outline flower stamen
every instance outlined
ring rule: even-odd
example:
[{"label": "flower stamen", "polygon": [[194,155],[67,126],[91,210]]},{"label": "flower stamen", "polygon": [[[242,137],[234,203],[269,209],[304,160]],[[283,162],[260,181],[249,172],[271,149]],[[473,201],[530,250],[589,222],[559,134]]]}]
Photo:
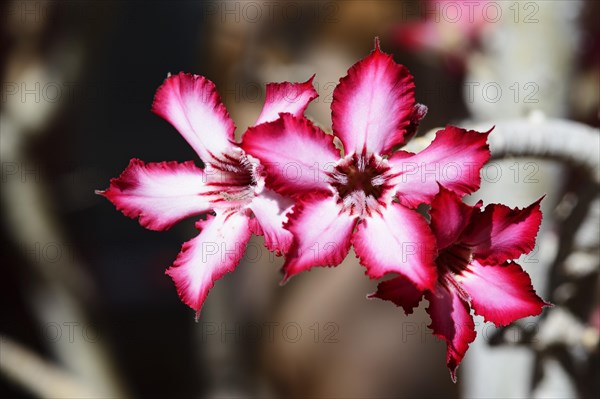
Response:
[{"label": "flower stamen", "polygon": [[341,160],[329,174],[329,182],[332,187],[339,197],[338,201],[343,204],[344,209],[351,214],[365,214],[370,215],[372,211],[378,211],[379,206],[385,204],[384,194],[388,191],[389,187],[385,184],[389,179],[386,173],[391,169],[386,161],[377,155],[353,154]]}]

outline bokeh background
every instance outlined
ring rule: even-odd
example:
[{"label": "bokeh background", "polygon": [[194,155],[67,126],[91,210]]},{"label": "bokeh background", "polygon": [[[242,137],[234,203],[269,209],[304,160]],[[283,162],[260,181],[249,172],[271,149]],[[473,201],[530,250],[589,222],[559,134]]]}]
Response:
[{"label": "bokeh background", "polygon": [[[318,1],[314,0],[202,1],[4,1],[0,7],[2,97],[0,128],[2,223],[0,362],[0,396],[4,398],[55,397],[238,397],[367,398],[598,397],[600,308],[598,304],[599,136],[600,47],[599,1]],[[240,134],[258,118],[264,97],[264,84],[273,81],[304,81],[316,72],[315,85],[320,95],[306,112],[317,123],[329,131],[332,90],[349,67],[370,52],[377,35],[383,48],[415,75],[417,100],[430,108],[413,146],[426,146],[432,129],[451,123],[500,131],[492,143],[494,158],[484,171],[482,189],[470,199],[524,207],[545,192],[544,221],[535,252],[521,260],[539,293],[557,306],[502,331],[478,319],[478,336],[459,370],[459,382],[453,385],[445,365],[445,344],[431,335],[425,301],[410,318],[392,304],[364,299],[374,288],[351,252],[341,266],[307,272],[279,287],[281,260],[265,251],[260,237],[254,237],[240,266],[214,286],[197,323],[193,312],[180,302],[165,269],[175,258],[182,243],[195,235],[192,219],[166,232],[150,232],[119,213],[93,190],[106,188],[134,156],[148,162],[200,160],[175,129],[149,111],[154,92],[169,72],[188,71],[214,80]]]}]

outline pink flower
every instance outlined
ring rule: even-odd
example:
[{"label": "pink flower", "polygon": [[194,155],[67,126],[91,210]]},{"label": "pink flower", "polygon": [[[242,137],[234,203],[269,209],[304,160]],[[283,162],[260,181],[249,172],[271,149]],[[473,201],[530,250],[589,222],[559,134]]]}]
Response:
[{"label": "pink flower", "polygon": [[438,252],[436,263],[439,276],[434,291],[422,291],[401,276],[380,283],[375,293],[370,296],[391,301],[410,314],[424,296],[429,302],[428,312],[431,318],[430,327],[434,334],[447,342],[447,365],[455,382],[456,370],[476,334],[471,310],[499,326],[504,326],[519,318],[541,314],[543,306],[550,305],[535,294],[529,275],[517,264],[511,261],[533,250],[537,234],[542,218],[539,200],[524,209],[512,209],[500,204],[492,204],[481,210],[481,202],[474,207],[463,204],[457,195],[441,187],[431,205],[431,227],[437,242]]},{"label": "pink flower", "polygon": [[480,184],[480,169],[489,157],[487,134],[450,127],[440,131],[429,147],[417,154],[394,150],[412,137],[425,108],[415,104],[413,78],[405,67],[395,63],[390,55],[381,52],[377,41],[371,54],[351,67],[334,90],[332,108],[333,131],[343,145],[345,154],[342,158],[333,143],[334,137],[325,133],[306,119],[283,113],[280,119],[249,129],[242,147],[250,154],[260,159],[267,170],[267,185],[282,194],[294,197],[297,202],[286,226],[293,234],[294,238],[284,265],[285,279],[316,266],[335,266],[344,259],[352,244],[369,277],[378,279],[387,273],[398,273],[407,277],[421,289],[433,288],[437,280],[435,261],[435,240],[425,219],[413,209],[421,203],[429,203],[438,191],[438,183],[461,195],[474,191]]},{"label": "pink flower", "polygon": [[[152,111],[170,122],[193,148],[206,166],[200,169],[191,161],[183,163],[167,162],[146,164],[134,158],[119,178],[112,179],[108,190],[99,193],[105,196],[126,216],[139,219],[141,225],[152,230],[166,230],[179,221],[190,216],[207,215],[195,224],[201,233],[184,244],[174,263],[166,272],[173,279],[182,301],[199,313],[205,298],[217,279],[234,270],[241,258],[252,232],[264,236],[267,249],[285,253],[291,242],[291,234],[282,227],[292,200],[264,187],[263,168],[256,159],[246,154],[234,140],[235,127],[216,91],[214,84],[202,76],[181,73],[167,78],[155,95]],[[272,121],[283,111],[300,117],[312,99],[318,97],[311,80],[304,83],[267,84],[266,102],[256,124]]]}]

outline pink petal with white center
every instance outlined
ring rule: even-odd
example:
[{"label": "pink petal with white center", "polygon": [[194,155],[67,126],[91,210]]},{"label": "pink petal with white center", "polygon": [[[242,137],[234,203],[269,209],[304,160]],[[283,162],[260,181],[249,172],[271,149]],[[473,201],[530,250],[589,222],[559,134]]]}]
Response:
[{"label": "pink petal with white center", "polygon": [[366,274],[373,279],[381,278],[388,273],[398,273],[406,277],[420,289],[432,289],[437,279],[437,273],[434,261],[436,253],[435,239],[423,216],[414,211],[396,203],[392,203],[378,213],[374,213],[360,222],[352,241],[357,255],[360,259],[360,263],[367,268]]},{"label": "pink petal with white center", "polygon": [[295,205],[288,222],[285,226],[294,236],[294,240],[286,257],[286,261],[283,267],[284,276],[283,283],[291,277],[303,271],[309,270],[316,266],[336,266],[343,261],[349,251],[351,238],[357,218],[341,212],[341,207],[332,196],[327,196],[320,194],[315,194],[304,198]]},{"label": "pink petal with white center", "polygon": [[194,165],[192,161],[182,163],[172,162],[150,163],[144,164],[140,159],[132,159],[127,167],[118,178],[111,179],[110,186],[107,190],[97,192],[111,201],[119,211],[131,218],[139,218],[139,222],[143,227],[153,230],[164,230],[168,229],[177,222],[185,218],[210,211],[212,206],[206,193],[210,189],[206,187],[206,177],[203,171]]},{"label": "pink petal with white center", "polygon": [[393,302],[397,306],[402,307],[407,315],[412,313],[422,299],[424,292],[416,288],[410,281],[403,277],[395,277],[395,278],[379,283],[376,292],[369,295],[368,298],[377,298]]},{"label": "pink petal with white center", "polygon": [[291,199],[282,196],[272,190],[264,189],[260,194],[253,199],[249,207],[253,212],[260,231],[259,235],[264,235],[265,245],[270,251],[276,251],[279,253],[283,253],[287,252],[292,242],[292,235],[290,231],[284,229],[283,224],[288,221],[287,214],[291,209],[294,203]]},{"label": "pink petal with white center", "polygon": [[436,238],[438,249],[440,250],[456,243],[460,235],[469,223],[474,208],[462,202],[461,198],[454,193],[440,186],[439,192],[433,199],[430,212],[431,218],[431,228]]},{"label": "pink petal with white center", "polygon": [[281,118],[273,122],[262,124],[248,129],[243,139],[242,148],[249,154],[259,159],[267,171],[266,184],[285,195],[295,195],[304,194],[317,190],[331,192],[326,172],[332,170],[334,166],[340,157],[339,152],[333,145],[333,137],[325,133],[305,118],[297,118],[290,114],[281,114]]},{"label": "pink petal with white center", "polygon": [[535,247],[536,238],[542,219],[540,204],[543,197],[524,209],[513,209],[501,204],[492,204],[487,206],[483,212],[477,212],[473,214],[470,224],[462,234],[461,241],[473,247],[473,256],[484,264],[500,264],[508,260],[518,259],[522,254],[529,253]]},{"label": "pink petal with white center", "polygon": [[214,286],[214,282],[227,273],[233,271],[243,256],[250,236],[249,223],[248,217],[240,213],[219,214],[215,217],[209,216],[206,221],[198,221],[197,226],[201,231],[199,235],[184,244],[174,263],[166,272],[173,280],[176,286],[178,294],[183,302],[196,311],[198,316],[203,303],[207,296],[210,289]]},{"label": "pink petal with white center", "polygon": [[484,317],[486,321],[490,321],[499,326],[505,326],[514,321],[523,317],[540,315],[543,307],[549,305],[536,294],[529,276],[517,263],[506,263],[498,266],[486,265],[474,261],[455,278],[468,294],[475,313]]},{"label": "pink petal with white center", "polygon": [[405,67],[394,62],[392,56],[380,51],[378,39],[373,52],[350,68],[347,75],[341,79],[333,93],[332,114],[333,132],[341,139],[346,154],[363,152],[379,154],[388,154],[394,146],[405,143],[404,137],[415,104],[413,78]]},{"label": "pink petal with white center", "polygon": [[435,294],[431,292],[427,292],[425,296],[429,303],[427,311],[431,318],[431,323],[428,327],[432,330],[434,335],[446,341],[447,345],[447,353],[446,358],[447,366],[450,370],[453,381],[456,382],[456,369],[461,362],[467,350],[470,343],[474,341],[476,335],[474,322],[468,304],[462,299],[457,291],[442,285],[438,285]]},{"label": "pink petal with white center", "polygon": [[279,118],[279,113],[289,113],[297,117],[302,117],[304,112],[312,100],[319,96],[312,84],[314,78],[314,74],[308,81],[301,83],[291,83],[287,82],[281,83],[269,83],[266,87],[266,97],[264,106],[260,115],[255,125],[267,122],[272,122]]},{"label": "pink petal with white center", "polygon": [[231,142],[234,138],[235,126],[220,98],[213,83],[202,76],[180,72],[178,75],[169,76],[159,88],[156,93],[152,107],[153,112],[162,117],[174,126],[192,147],[204,162],[211,162],[212,158],[211,154],[222,154],[232,147]]},{"label": "pink petal with white center", "polygon": [[438,131],[434,140],[426,149],[417,154],[410,155],[405,152],[396,152],[389,161],[398,176],[393,181],[397,185],[398,197],[405,206],[416,207],[421,203],[430,203],[433,198],[438,191],[438,183],[461,196],[468,194],[478,189],[480,184],[480,170],[490,157],[490,153],[487,139],[489,132],[481,133],[474,131],[469,131],[448,125],[444,130]]}]

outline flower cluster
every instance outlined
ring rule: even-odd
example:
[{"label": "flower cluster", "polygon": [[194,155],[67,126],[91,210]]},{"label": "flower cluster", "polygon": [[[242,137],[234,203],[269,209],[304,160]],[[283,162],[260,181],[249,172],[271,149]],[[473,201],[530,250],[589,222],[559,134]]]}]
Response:
[{"label": "flower cluster", "polygon": [[[215,281],[235,269],[252,234],[263,235],[267,249],[285,255],[284,280],[317,266],[338,266],[352,247],[372,280],[393,274],[397,277],[381,282],[372,297],[391,301],[410,313],[425,295],[432,321],[430,329],[447,342],[447,363],[455,379],[455,370],[476,334],[470,310],[501,326],[522,317],[539,314],[546,303],[534,293],[529,276],[513,260],[533,249],[542,216],[539,201],[522,210],[494,204],[485,207],[465,205],[461,198],[480,188],[480,170],[490,157],[487,134],[451,126],[439,131],[432,143],[418,154],[399,150],[415,133],[428,108],[415,102],[413,78],[406,68],[381,51],[377,41],[373,52],[350,68],[334,91],[332,107],[333,135],[327,134],[303,116],[308,105],[317,95],[311,79],[303,83],[267,84],[265,105],[255,125],[247,129],[240,143],[234,140],[235,127],[217,93],[214,84],[203,77],[181,73],[167,78],[156,94],[152,110],[172,124],[196,151],[203,163],[202,169],[191,162],[144,163],[134,158],[120,177],[111,180],[110,187],[101,193],[121,211],[150,230],[165,230],[186,217],[199,216],[196,226],[201,233],[186,243],[167,273],[173,280],[181,300],[198,313]],[[422,203],[429,206],[428,216],[419,207]]]}]

